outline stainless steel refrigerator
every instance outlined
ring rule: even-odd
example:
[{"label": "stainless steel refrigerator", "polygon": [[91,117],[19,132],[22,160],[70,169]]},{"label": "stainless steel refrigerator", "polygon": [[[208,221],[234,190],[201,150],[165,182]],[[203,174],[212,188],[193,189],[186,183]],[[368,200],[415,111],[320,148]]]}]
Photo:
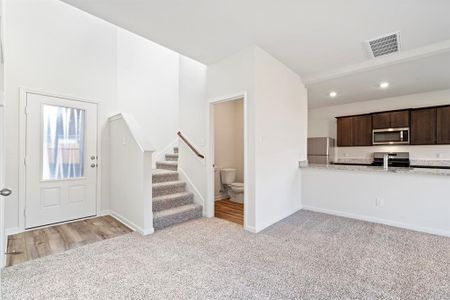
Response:
[{"label": "stainless steel refrigerator", "polygon": [[313,137],[308,139],[307,151],[308,163],[313,164],[328,164],[334,162],[335,139],[328,137]]}]

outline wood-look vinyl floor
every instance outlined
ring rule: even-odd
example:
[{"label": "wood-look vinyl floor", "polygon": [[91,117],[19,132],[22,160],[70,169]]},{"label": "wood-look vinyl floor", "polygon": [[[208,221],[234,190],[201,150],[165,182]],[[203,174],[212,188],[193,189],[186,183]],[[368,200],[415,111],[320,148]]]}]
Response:
[{"label": "wood-look vinyl floor", "polygon": [[66,250],[75,248],[98,241],[114,237],[131,232],[133,231],[111,216],[103,216],[90,219],[81,220],[63,224],[40,228],[9,236],[8,239],[6,266],[12,266],[30,260],[45,256],[62,252]]},{"label": "wood-look vinyl floor", "polygon": [[243,214],[244,206],[243,204],[234,202],[228,199],[226,200],[220,200],[215,202],[215,217],[227,220],[238,224],[243,225],[244,218]]}]

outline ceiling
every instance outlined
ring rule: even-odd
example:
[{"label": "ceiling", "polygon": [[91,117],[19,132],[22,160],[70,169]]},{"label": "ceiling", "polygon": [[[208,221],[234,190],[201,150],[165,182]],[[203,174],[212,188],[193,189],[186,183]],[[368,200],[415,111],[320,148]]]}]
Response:
[{"label": "ceiling", "polygon": [[[390,64],[381,68],[369,69],[359,72],[355,72],[345,75],[311,84],[308,85],[309,107],[312,108],[377,99],[438,90],[450,89],[450,51],[444,53],[400,63]],[[389,82],[390,86],[386,89],[381,89],[378,85],[382,82]],[[334,98],[328,97],[331,91],[337,92],[338,96]]]},{"label": "ceiling", "polygon": [[[315,106],[372,99],[378,96],[372,86],[384,77],[392,81],[391,92],[401,86],[395,93],[400,94],[417,92],[420,88],[413,83],[415,75],[408,72],[426,69],[430,76],[438,79],[449,74],[439,68],[439,63],[429,57],[434,51],[429,49],[425,58],[426,47],[450,40],[450,1],[446,0],[340,0],[201,0],[167,0],[163,1],[147,0],[61,0],[83,10],[206,64],[212,64],[250,45],[257,45],[271,54],[302,76],[310,90],[310,105]],[[382,58],[371,59],[366,48],[365,41],[400,30],[401,53],[392,55],[388,63]],[[342,90],[341,95],[328,103],[322,98],[331,89]],[[443,84],[437,84],[435,80],[428,80],[430,84],[420,83],[423,89],[443,88]],[[425,49],[414,58],[404,59],[405,55],[419,49]],[[435,55],[445,59],[449,58],[439,50]],[[450,42],[446,50],[450,51]],[[339,72],[347,67],[346,72]]]}]

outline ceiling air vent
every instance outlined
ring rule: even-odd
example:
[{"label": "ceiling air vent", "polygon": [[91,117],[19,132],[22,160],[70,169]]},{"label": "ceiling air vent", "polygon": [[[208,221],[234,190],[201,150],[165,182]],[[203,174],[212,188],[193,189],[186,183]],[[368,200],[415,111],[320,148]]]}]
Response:
[{"label": "ceiling air vent", "polygon": [[373,58],[397,52],[400,50],[400,39],[399,32],[397,32],[367,41],[370,55]]}]

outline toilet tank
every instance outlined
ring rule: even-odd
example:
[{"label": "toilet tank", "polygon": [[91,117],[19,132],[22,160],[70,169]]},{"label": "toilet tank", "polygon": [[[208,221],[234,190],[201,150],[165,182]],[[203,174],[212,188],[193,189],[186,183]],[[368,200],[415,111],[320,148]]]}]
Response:
[{"label": "toilet tank", "polygon": [[223,168],[225,169],[221,169],[221,176],[222,184],[230,184],[234,182],[235,182],[236,176],[236,169],[230,168]]}]

